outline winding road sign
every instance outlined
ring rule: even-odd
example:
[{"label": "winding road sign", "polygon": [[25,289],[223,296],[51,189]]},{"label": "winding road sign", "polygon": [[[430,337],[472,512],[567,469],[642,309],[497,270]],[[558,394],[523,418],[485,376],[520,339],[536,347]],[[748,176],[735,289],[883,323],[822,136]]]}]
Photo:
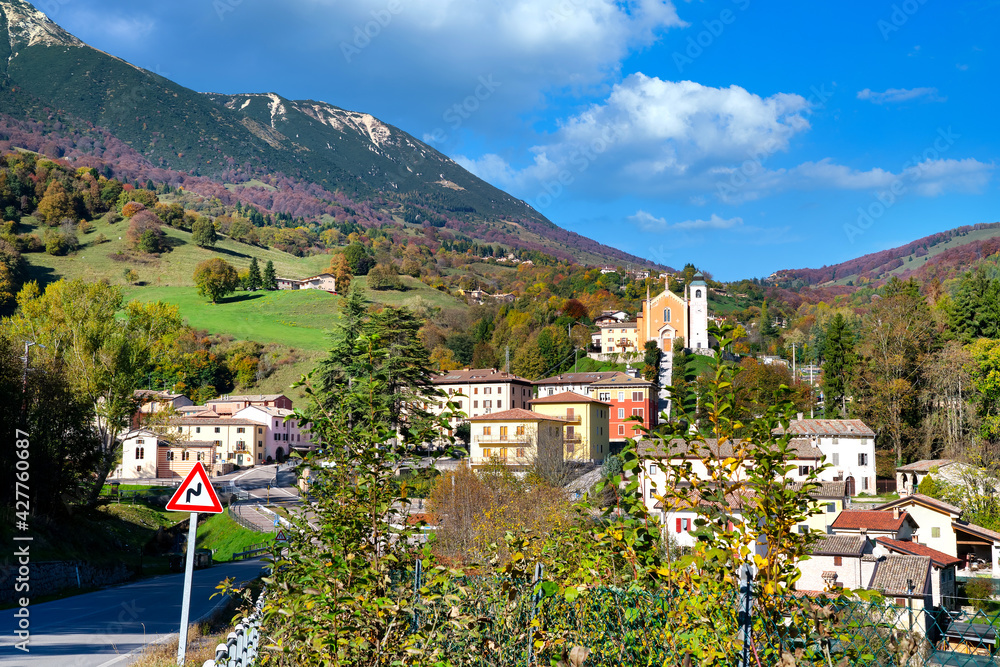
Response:
[{"label": "winding road sign", "polygon": [[209,513],[221,513],[223,509],[218,497],[210,482],[203,463],[199,461],[195,465],[166,506],[166,510],[175,511]]}]

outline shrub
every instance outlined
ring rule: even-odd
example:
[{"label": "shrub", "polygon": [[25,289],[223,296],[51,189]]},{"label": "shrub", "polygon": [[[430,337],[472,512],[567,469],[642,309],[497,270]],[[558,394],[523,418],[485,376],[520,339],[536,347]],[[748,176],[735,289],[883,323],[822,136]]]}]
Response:
[{"label": "shrub", "polygon": [[162,224],[158,217],[150,211],[141,211],[132,217],[126,235],[130,246],[134,249],[153,254],[163,252],[166,248],[165,237],[161,228]]},{"label": "shrub", "polygon": [[131,218],[140,212],[146,210],[146,208],[143,204],[133,201],[124,205],[121,211],[122,216],[126,218]]}]

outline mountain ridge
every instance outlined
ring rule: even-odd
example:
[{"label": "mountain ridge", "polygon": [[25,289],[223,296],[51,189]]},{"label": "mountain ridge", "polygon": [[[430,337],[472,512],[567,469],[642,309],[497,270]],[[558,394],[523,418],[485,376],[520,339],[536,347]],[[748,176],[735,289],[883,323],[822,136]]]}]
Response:
[{"label": "mountain ridge", "polygon": [[658,266],[655,262],[640,258],[558,227],[526,203],[476,177],[448,157],[408,133],[364,112],[347,110],[318,100],[291,100],[276,93],[200,93],[87,45],[57,25],[31,4],[20,0],[1,0],[0,5],[0,76],[5,79],[0,101],[10,118],[44,122],[55,112],[105,130],[132,148],[153,166],[225,182],[224,176],[238,171],[247,181],[261,174],[274,174],[310,183],[354,199],[395,207],[414,203],[453,220],[465,235],[526,248],[539,240],[531,237],[518,246],[521,236],[538,237],[557,256],[595,264],[603,262]]}]

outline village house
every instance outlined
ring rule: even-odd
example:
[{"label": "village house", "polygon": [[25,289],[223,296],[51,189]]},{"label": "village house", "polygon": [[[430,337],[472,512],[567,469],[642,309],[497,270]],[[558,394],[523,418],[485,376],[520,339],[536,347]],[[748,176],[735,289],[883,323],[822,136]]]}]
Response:
[{"label": "village house", "polygon": [[316,289],[326,291],[332,293],[336,293],[336,278],[332,275],[328,273],[323,273],[318,275],[299,280],[290,278],[277,278],[278,290],[293,290]]},{"label": "village house", "polygon": [[[808,530],[828,535],[833,535],[832,524],[835,519],[843,510],[847,508],[848,498],[846,494],[846,484],[842,482],[809,482],[812,488],[809,494],[816,502],[816,507],[819,511],[797,526],[798,531]],[[804,478],[808,473],[804,468],[798,471],[800,478]],[[802,459],[808,450],[802,448],[798,455]],[[797,485],[800,491],[804,489],[806,482],[801,482]]]},{"label": "village house", "polygon": [[610,360],[613,356],[630,355],[641,355],[642,351],[639,346],[637,325],[636,321],[619,321],[612,318],[597,323],[599,331],[592,336],[592,344],[600,350],[588,353],[589,357],[599,360]]},{"label": "village house", "polygon": [[861,492],[873,492],[876,487],[875,455],[874,432],[860,420],[803,419],[801,413],[798,419],[791,421],[788,429],[794,438],[806,438],[821,451],[830,467],[818,474],[822,481],[844,481],[848,483],[847,494],[852,497]]},{"label": "village house", "polygon": [[280,408],[288,410],[292,410],[292,400],[282,394],[271,394],[267,395],[228,395],[218,398],[205,401],[205,407],[222,416],[232,415],[248,406],[256,406]]},{"label": "village house", "polygon": [[928,476],[932,476],[941,481],[948,483],[960,483],[962,473],[969,466],[950,459],[939,459],[935,460],[922,460],[902,466],[896,468],[897,492],[900,496],[904,496],[918,493],[918,488],[921,482]]},{"label": "village house", "polygon": [[428,402],[426,409],[433,414],[440,415],[446,410],[446,401],[452,401],[457,405],[457,409],[465,414],[466,418],[452,417],[453,427],[472,418],[514,408],[526,410],[529,402],[534,396],[531,381],[509,373],[495,369],[466,369],[445,372],[432,378],[433,385],[447,394],[447,398]]},{"label": "village house", "polygon": [[525,472],[541,458],[550,463],[561,463],[565,460],[563,429],[566,423],[563,419],[519,408],[514,408],[470,418],[471,436],[469,463],[473,471],[494,462],[510,466],[517,472]]},{"label": "village house", "polygon": [[197,461],[203,462],[210,476],[224,475],[232,470],[232,464],[215,461],[216,446],[214,442],[202,440],[179,440],[173,441],[149,429],[139,428],[128,432],[122,436],[122,462],[111,477],[120,480],[170,479],[185,476]]},{"label": "village house", "polygon": [[619,371],[607,371],[605,372],[565,373],[534,381],[535,397],[539,398],[565,392],[571,392],[586,395],[590,395],[590,386],[595,382],[612,377]]},{"label": "village house", "polygon": [[238,419],[231,417],[208,418],[188,417],[174,420],[170,427],[171,434],[175,433],[178,440],[189,440],[196,441],[207,440],[215,444],[214,463],[230,463],[237,466],[252,466],[258,463],[264,463],[264,456],[267,426],[248,419]]},{"label": "village house", "polygon": [[930,557],[931,571],[932,605],[937,606],[943,606],[950,609],[958,609],[958,603],[956,586],[957,580],[956,575],[958,566],[962,561],[954,557],[942,552],[912,541],[903,541],[886,538],[877,538],[876,542],[889,552],[902,555]]},{"label": "village house", "polygon": [[628,438],[640,437],[639,428],[651,429],[658,424],[658,387],[649,381],[619,372],[590,384],[588,393],[594,398],[610,405],[610,439],[621,444]]},{"label": "village house", "polygon": [[[311,447],[311,435],[307,430],[303,430],[297,419],[294,418],[294,411],[289,409],[258,405],[250,405],[235,413],[232,418],[250,420],[265,425],[263,459],[256,462],[269,463],[273,461],[283,462],[294,449],[306,449]],[[260,444],[258,435],[258,454]]]},{"label": "village house", "polygon": [[609,404],[587,396],[571,392],[561,393],[528,401],[532,411],[545,416],[561,419],[564,423],[563,431],[564,457],[566,461],[600,463],[609,453]]},{"label": "village house", "polygon": [[866,589],[872,580],[876,562],[874,558],[863,558],[872,554],[873,544],[867,538],[860,535],[824,535],[814,544],[807,560],[801,560],[798,564],[801,575],[795,584],[796,590],[815,593],[843,589]]}]

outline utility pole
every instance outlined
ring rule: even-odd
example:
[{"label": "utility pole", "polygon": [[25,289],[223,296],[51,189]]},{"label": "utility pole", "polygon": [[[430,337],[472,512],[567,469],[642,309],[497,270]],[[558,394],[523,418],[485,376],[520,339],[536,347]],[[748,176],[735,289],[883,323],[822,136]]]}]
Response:
[{"label": "utility pole", "polygon": [[510,348],[507,344],[505,354],[505,371],[508,375],[510,372]]}]

